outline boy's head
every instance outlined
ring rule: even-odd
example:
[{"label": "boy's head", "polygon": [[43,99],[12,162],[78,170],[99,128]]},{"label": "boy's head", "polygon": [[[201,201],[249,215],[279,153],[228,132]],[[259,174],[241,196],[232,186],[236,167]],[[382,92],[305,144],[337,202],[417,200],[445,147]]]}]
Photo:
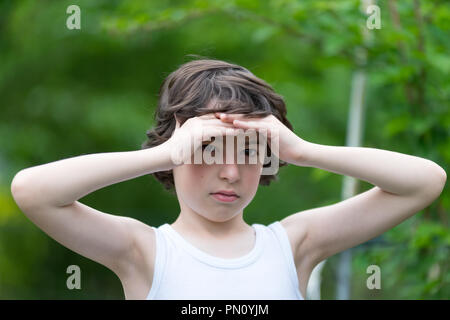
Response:
[{"label": "boy's head", "polygon": [[[160,145],[171,137],[176,125],[175,115],[181,125],[189,118],[215,112],[245,114],[249,117],[263,117],[272,114],[280,120],[287,127],[292,130],[292,126],[286,117],[287,110],[282,97],[276,93],[269,84],[258,78],[246,68],[220,60],[210,59],[201,59],[191,61],[182,65],[176,70],[167,76],[160,88],[158,105],[155,113],[156,127],[147,131],[148,140],[141,145],[143,149]],[[174,191],[175,185],[173,170],[156,172],[152,174],[168,190]],[[258,179],[259,185],[269,185],[271,181],[277,179],[277,175],[261,175]],[[203,164],[200,166],[227,166],[226,164],[218,165],[209,165]],[[277,159],[280,167],[287,164]],[[199,165],[185,164],[179,167]],[[267,145],[268,152],[270,156],[270,149]],[[267,163],[264,167],[271,165]]]}]

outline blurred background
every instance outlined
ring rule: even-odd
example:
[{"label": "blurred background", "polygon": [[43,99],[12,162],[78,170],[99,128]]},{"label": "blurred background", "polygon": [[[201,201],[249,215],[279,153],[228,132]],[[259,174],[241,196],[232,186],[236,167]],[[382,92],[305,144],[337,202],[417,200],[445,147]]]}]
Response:
[{"label": "blurred background", "polygon": [[[139,1],[135,0],[57,1],[16,1],[0,0],[0,299],[125,299],[119,279],[112,271],[60,245],[35,226],[19,209],[11,196],[10,183],[17,172],[25,168],[85,154],[138,150],[146,138],[145,132],[154,125],[153,113],[157,104],[159,86],[168,74],[187,61],[190,53],[242,65],[267,82],[285,99],[289,118],[298,136],[315,143],[339,146],[358,140],[360,146],[390,150],[430,159],[449,172],[450,154],[450,4],[447,0],[371,1],[379,7],[380,28],[369,29],[377,21],[364,9],[369,3],[353,0],[331,1],[309,0],[219,0]],[[447,185],[441,196],[428,207],[381,236],[352,249],[346,260],[338,255],[326,260],[319,278],[320,299],[338,299],[343,267],[349,273],[345,285],[348,299],[450,299],[449,251],[450,235],[448,228],[450,197]],[[279,170],[279,180],[268,187],[260,187],[255,198],[245,211],[244,218],[248,224],[259,223],[266,225],[299,211],[335,203],[343,200],[344,177],[324,170],[290,165]],[[82,203],[111,214],[130,216],[155,227],[175,221],[179,212],[178,201],[152,177],[146,175],[98,190],[81,199]],[[68,265],[78,265],[81,270],[81,290],[66,288]],[[381,289],[367,289],[368,265],[378,265],[381,270]],[[68,29],[66,23],[71,14],[65,12],[72,3],[81,9],[81,29]],[[373,187],[368,183],[358,180],[352,192],[360,193]],[[348,129],[353,120],[361,130]],[[362,118],[355,116],[355,109],[364,111]]]}]

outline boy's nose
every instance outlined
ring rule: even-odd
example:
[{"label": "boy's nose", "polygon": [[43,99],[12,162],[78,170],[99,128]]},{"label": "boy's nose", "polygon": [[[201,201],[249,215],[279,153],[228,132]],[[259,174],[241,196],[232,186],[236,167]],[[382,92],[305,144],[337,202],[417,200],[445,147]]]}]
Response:
[{"label": "boy's nose", "polygon": [[238,181],[240,178],[239,169],[237,164],[235,163],[231,163],[233,164],[221,164],[220,166],[220,170],[219,174],[221,179],[226,179],[231,183]]}]

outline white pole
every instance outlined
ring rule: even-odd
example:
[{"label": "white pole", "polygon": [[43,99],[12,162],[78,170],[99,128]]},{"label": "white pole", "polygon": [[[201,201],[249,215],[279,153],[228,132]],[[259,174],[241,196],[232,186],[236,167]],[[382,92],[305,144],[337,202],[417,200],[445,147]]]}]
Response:
[{"label": "white pole", "polygon": [[[358,48],[356,55],[356,62],[358,67],[352,75],[352,79],[347,127],[346,146],[352,146],[356,147],[361,146],[364,129],[364,102],[366,82],[366,74],[363,68],[367,61],[367,54],[364,48]],[[346,300],[350,299],[351,270],[352,250],[348,249],[340,254],[337,275],[336,300]],[[312,271],[308,284],[307,291],[307,299],[316,300],[321,300],[321,293],[320,289],[322,280],[321,273],[327,260],[323,260]],[[344,200],[357,194],[358,180],[349,176],[344,176],[342,188],[341,199]],[[367,7],[373,3],[371,0],[361,0],[361,9],[365,15]],[[362,29],[364,40],[368,44],[370,34],[364,22]]]},{"label": "white pole", "polygon": [[[366,83],[366,74],[364,67],[367,62],[367,54],[366,50],[362,48],[358,48],[356,54],[356,61],[357,67],[352,76],[352,81],[350,103],[346,142],[346,146],[358,147],[362,144],[364,129],[364,116],[365,106],[364,102]],[[336,300],[348,300],[351,296],[351,278],[352,256],[352,248],[340,253],[337,275]],[[358,179],[344,175],[341,199],[346,199],[357,194]],[[365,15],[368,6],[373,4],[371,0],[361,0],[361,10]],[[369,41],[369,31],[364,23],[362,27],[363,38],[366,45]]]}]

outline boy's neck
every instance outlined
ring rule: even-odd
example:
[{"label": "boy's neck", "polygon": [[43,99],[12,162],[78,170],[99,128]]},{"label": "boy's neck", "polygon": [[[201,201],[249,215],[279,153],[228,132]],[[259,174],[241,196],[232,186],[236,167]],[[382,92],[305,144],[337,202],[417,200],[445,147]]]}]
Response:
[{"label": "boy's neck", "polygon": [[182,231],[179,233],[190,234],[199,237],[217,239],[222,239],[237,236],[249,231],[253,232],[253,228],[246,223],[242,218],[242,213],[227,221],[219,222],[209,220],[196,213],[192,213],[190,214],[182,211],[175,222],[170,225],[177,231]]}]

